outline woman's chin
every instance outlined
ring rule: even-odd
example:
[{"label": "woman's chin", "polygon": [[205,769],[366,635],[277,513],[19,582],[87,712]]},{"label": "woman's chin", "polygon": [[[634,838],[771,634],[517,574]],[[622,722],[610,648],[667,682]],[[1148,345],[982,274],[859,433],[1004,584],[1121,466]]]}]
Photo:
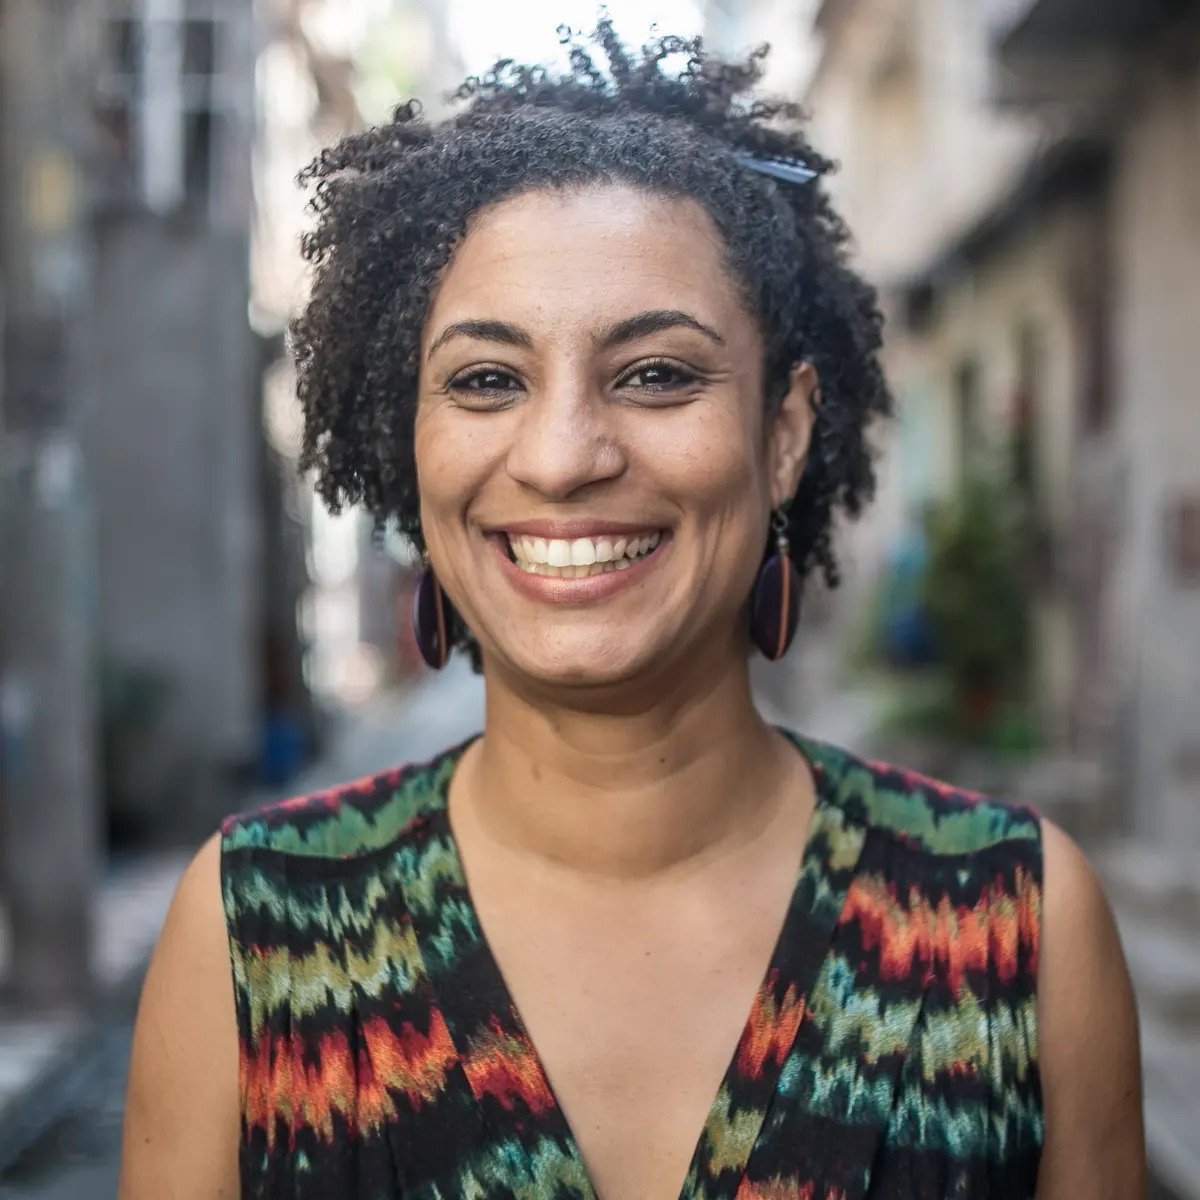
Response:
[{"label": "woman's chin", "polygon": [[615,642],[598,642],[593,639],[562,639],[553,644],[541,645],[528,643],[501,652],[507,674],[514,680],[540,689],[553,688],[574,691],[596,690],[605,691],[648,680],[661,670],[663,655],[650,645],[639,649],[637,642],[626,634]]}]

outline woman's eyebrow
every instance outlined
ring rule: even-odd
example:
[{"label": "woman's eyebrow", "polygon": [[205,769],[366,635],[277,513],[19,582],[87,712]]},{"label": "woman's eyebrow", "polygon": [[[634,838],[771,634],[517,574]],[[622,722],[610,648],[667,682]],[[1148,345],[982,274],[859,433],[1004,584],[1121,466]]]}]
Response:
[{"label": "woman's eyebrow", "polygon": [[657,309],[644,312],[619,322],[596,338],[597,347],[606,349],[674,328],[682,327],[697,331],[718,345],[725,345],[725,339],[714,329],[689,314],[679,310]]},{"label": "woman's eyebrow", "polygon": [[479,319],[456,322],[446,327],[431,344],[426,357],[431,357],[435,351],[451,340],[457,337],[466,337],[529,349],[533,348],[533,339],[529,333],[517,326],[498,320]]},{"label": "woman's eyebrow", "polygon": [[[618,322],[594,338],[597,349],[606,349],[674,328],[687,328],[699,332],[718,345],[725,345],[725,340],[717,331],[689,314],[679,310],[649,310]],[[474,319],[454,323],[443,329],[430,345],[426,358],[430,357],[446,343],[458,337],[466,337],[529,349],[533,349],[533,338],[528,332],[518,326],[503,321],[487,319]]]}]

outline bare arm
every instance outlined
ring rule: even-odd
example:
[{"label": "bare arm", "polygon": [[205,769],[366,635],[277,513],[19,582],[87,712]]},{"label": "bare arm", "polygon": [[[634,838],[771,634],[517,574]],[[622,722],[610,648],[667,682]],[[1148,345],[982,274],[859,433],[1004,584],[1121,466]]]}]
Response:
[{"label": "bare arm", "polygon": [[239,1136],[238,1051],[232,982],[220,886],[220,842],[215,836],[201,849],[186,872],[174,898],[148,971],[135,1028],[126,1111],[119,1200],[235,1200],[239,1195],[237,1160]]},{"label": "bare arm", "polygon": [[1112,914],[1090,865],[1074,842],[1059,827],[1044,821],[1045,870],[1038,1009],[1046,1126],[1046,1139],[1036,1200],[1143,1200],[1147,1194],[1139,1044],[1134,995]]}]

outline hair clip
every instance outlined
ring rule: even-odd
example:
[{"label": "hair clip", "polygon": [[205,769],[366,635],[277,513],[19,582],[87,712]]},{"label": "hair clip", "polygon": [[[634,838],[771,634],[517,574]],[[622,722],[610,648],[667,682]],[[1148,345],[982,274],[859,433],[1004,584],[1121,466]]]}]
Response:
[{"label": "hair clip", "polygon": [[736,153],[735,157],[739,163],[757,172],[789,183],[798,184],[810,183],[818,177],[818,172],[795,162],[780,158],[762,158],[746,153]]}]

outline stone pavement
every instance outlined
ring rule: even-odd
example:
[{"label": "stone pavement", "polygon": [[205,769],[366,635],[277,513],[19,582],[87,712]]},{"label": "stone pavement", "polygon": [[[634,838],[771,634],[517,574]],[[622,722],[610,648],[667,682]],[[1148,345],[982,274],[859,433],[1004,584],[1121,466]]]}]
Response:
[{"label": "stone pavement", "polygon": [[[67,1011],[8,1015],[0,1008],[0,1171],[53,1120],[61,1105],[68,1102],[90,1070],[97,1020],[104,1011],[119,1002],[143,968],[187,859],[179,853],[148,856],[112,871],[102,884],[97,898],[94,967],[99,993],[97,1012],[84,1013]],[[5,967],[0,955],[0,975]]]},{"label": "stone pavement", "polygon": [[1158,1173],[1182,1200],[1200,1200],[1200,866],[1192,856],[1165,847],[1112,839],[1091,853],[1115,913],[1138,1000],[1141,1031],[1147,1137],[1151,1160]]}]

